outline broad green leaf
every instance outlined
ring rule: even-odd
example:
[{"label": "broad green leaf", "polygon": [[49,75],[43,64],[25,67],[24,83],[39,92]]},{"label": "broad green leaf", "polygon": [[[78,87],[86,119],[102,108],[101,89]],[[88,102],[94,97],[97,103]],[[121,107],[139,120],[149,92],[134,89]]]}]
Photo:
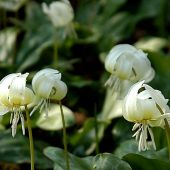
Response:
[{"label": "broad green leaf", "polygon": [[108,20],[101,24],[99,29],[100,29],[102,35],[101,40],[99,44],[100,49],[104,51],[109,50],[113,47],[113,45],[123,39],[125,39],[129,37],[132,33],[134,30],[136,22],[133,16],[127,12],[121,12],[117,13],[113,16],[108,19]]},{"label": "broad green leaf", "polygon": [[145,169],[152,170],[166,170],[170,169],[170,164],[169,160],[165,160],[155,159],[154,158],[150,159],[145,157],[138,154],[128,154],[124,156],[123,159],[124,160],[129,163],[133,170],[147,170]]},{"label": "broad green leaf", "polygon": [[139,8],[137,16],[138,17],[141,19],[146,18],[153,17],[157,16],[160,12],[160,9],[162,8],[160,8],[156,10],[157,7],[161,7],[162,3],[164,0],[149,0],[151,1],[146,0],[142,0],[140,6],[139,4]]},{"label": "broad green leaf", "polygon": [[168,45],[168,41],[164,38],[158,37],[149,37],[147,38],[143,38],[139,40],[139,41],[135,43],[135,46],[140,49],[145,50],[156,52],[159,52],[160,51]]},{"label": "broad green leaf", "polygon": [[129,140],[128,140],[121,143],[120,146],[118,146],[114,152],[114,153],[117,157],[121,158],[127,154],[130,153],[138,153],[138,145],[137,141],[136,141],[133,139]]},{"label": "broad green leaf", "polygon": [[100,5],[101,4],[95,1],[87,0],[83,0],[85,1],[80,1],[79,8],[77,9],[76,16],[75,16],[77,21],[84,24],[90,25],[94,23],[94,19],[95,21],[96,19]]},{"label": "broad green leaf", "polygon": [[[22,135],[18,132],[16,136],[13,138],[11,135],[11,131],[7,130],[0,133],[0,162],[15,163],[19,163],[17,164],[24,163],[30,163],[29,142],[29,141],[27,137]],[[47,146],[47,145],[41,142],[36,141],[35,144],[35,167],[38,169],[43,170],[51,167],[51,162],[43,155],[42,150],[43,148]]]},{"label": "broad green leaf", "polygon": [[[45,147],[44,153],[46,156],[54,162],[54,166],[55,168],[53,169],[60,170],[65,170],[66,168],[64,152],[62,149],[53,147],[47,147],[46,149]],[[90,166],[87,159],[82,159],[71,154],[69,154],[70,162],[70,168],[71,166],[70,170],[90,170]]]},{"label": "broad green leaf", "polygon": [[[27,16],[27,19],[25,25],[27,27],[26,30],[27,31],[21,44],[21,46],[17,56],[16,63],[18,67],[17,71],[22,71],[33,65],[39,61],[40,60],[40,56],[43,50],[49,46],[54,42],[54,29],[47,21],[44,14],[43,14],[41,9],[39,5],[36,3],[28,3],[26,12]],[[32,21],[36,21],[37,22],[32,22]]]},{"label": "broad green leaf", "polygon": [[8,63],[11,62],[11,58],[15,57],[14,56],[13,53],[14,51],[15,43],[18,31],[16,28],[12,28],[12,27],[10,28],[6,28],[6,29],[1,31],[0,34],[0,62]]},{"label": "broad green leaf", "polygon": [[114,153],[117,157],[121,158],[127,155],[128,154],[132,153],[144,156],[147,158],[152,158],[166,160],[168,159],[168,153],[167,148],[164,148],[160,150],[155,150],[152,148],[148,149],[150,150],[139,152],[138,149],[138,142],[133,139],[129,140],[128,140],[121,143],[119,147],[117,147],[117,148],[114,152]]},{"label": "broad green leaf", "polygon": [[[112,154],[107,153],[103,153],[96,156],[93,156],[81,158],[75,156],[71,154],[69,154],[70,162],[70,169],[73,170],[131,170],[131,168],[127,163],[116,157]],[[64,157],[64,151],[58,148],[52,147],[47,147],[44,151],[45,155],[49,158],[54,162],[54,170],[65,170],[66,168]]]},{"label": "broad green leaf", "polygon": [[[46,130],[55,130],[53,131],[59,130],[63,128],[61,115],[60,106],[56,104],[50,104],[49,107],[49,111],[48,118],[45,117],[45,109],[40,115],[40,116],[37,121],[36,124],[39,128]],[[62,106],[64,114],[65,121],[66,127],[72,126],[75,122],[75,118],[72,111],[67,107],[66,106]]]},{"label": "broad green leaf", "polygon": [[100,19],[104,21],[105,20],[106,20],[111,16],[120,8],[128,1],[126,0],[100,0],[101,8],[102,13],[100,13]]},{"label": "broad green leaf", "polygon": [[19,8],[25,4],[27,0],[0,0],[0,8],[2,8],[6,10],[13,11],[13,12],[18,11]]},{"label": "broad green leaf", "polygon": [[[103,154],[100,154],[94,157],[93,163],[92,167],[93,165],[93,170],[131,170],[131,167],[128,165],[129,164],[116,157],[112,154],[106,153]],[[90,163],[90,158],[89,161]]]}]

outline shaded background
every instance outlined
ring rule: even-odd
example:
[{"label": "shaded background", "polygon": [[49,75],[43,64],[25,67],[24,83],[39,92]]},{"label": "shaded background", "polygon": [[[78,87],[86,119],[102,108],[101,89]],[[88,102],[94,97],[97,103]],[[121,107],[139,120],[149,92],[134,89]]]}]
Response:
[{"label": "shaded background", "polygon": [[[63,75],[62,77],[68,86],[69,91],[67,96],[62,103],[71,110],[72,117],[68,118],[68,135],[69,151],[79,156],[94,155],[96,151],[87,152],[94,140],[95,115],[101,114],[102,108],[104,103],[106,90],[104,84],[109,75],[104,68],[104,60],[109,51],[114,45],[124,43],[132,44],[146,52],[156,73],[154,80],[150,84],[152,87],[162,91],[166,98],[170,98],[170,19],[170,0],[140,0],[136,1],[130,0],[74,0],[70,1],[74,9],[75,15],[73,26],[77,37],[70,35],[65,39],[60,38],[60,30],[56,30],[42,11],[41,4],[43,2],[50,4],[52,0],[37,1],[29,0],[14,1],[12,0],[0,0],[0,76],[1,78],[13,72],[29,72],[28,84],[30,84],[33,76],[38,70],[47,67],[58,69]],[[0,149],[0,165],[1,169],[17,169],[26,168],[29,161],[29,154],[27,137],[22,137],[19,129],[15,140],[10,135],[9,115],[5,115],[0,121]],[[50,120],[46,125],[38,123],[41,115],[37,112],[32,116],[33,126],[33,134],[36,141],[36,169],[52,169],[52,163],[43,155],[42,151],[45,147],[50,145],[62,148],[62,137],[61,124],[58,128],[56,124],[49,131],[49,126],[52,126]],[[122,142],[131,139],[131,129],[132,125],[121,118],[108,119],[108,121],[106,116],[105,123],[107,122],[107,127],[100,140],[99,146],[101,152],[108,152],[113,153],[119,147]],[[156,129],[155,132],[157,148],[160,149],[166,146],[165,133],[160,129]],[[54,62],[54,44],[58,43],[58,61]],[[78,133],[81,128],[82,133]],[[130,143],[125,145],[132,145],[131,141]]]}]

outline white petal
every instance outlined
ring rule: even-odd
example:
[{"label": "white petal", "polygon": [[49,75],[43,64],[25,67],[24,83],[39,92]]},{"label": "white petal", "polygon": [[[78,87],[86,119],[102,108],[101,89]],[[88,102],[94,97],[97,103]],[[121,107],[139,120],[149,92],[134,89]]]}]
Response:
[{"label": "white petal", "polygon": [[121,45],[117,45],[113,47],[106,58],[105,63],[105,68],[108,72],[113,73],[114,71],[115,65],[117,61],[117,60],[122,54],[127,53],[131,53],[133,56],[133,54],[136,50],[136,48],[128,44],[119,44]]},{"label": "white petal", "polygon": [[144,86],[147,91],[149,92],[153,99],[156,103],[157,104],[158,104],[161,109],[164,110],[167,108],[167,101],[164,97],[160,91],[156,90],[155,90],[151,87],[149,85],[145,84]]},{"label": "white petal", "polygon": [[4,105],[8,106],[10,105],[9,101],[8,97],[9,99],[9,89],[14,78],[16,78],[16,77],[21,75],[21,73],[13,73],[15,74],[10,74],[3,78],[0,82],[0,102]]},{"label": "white petal", "polygon": [[10,85],[9,92],[9,102],[12,104],[17,105],[21,105],[23,98],[24,100],[26,85],[26,79],[28,75],[28,73],[25,73],[25,74],[18,76],[14,78],[13,79]]},{"label": "white petal", "polygon": [[54,86],[53,87],[53,88],[50,95],[50,99],[62,100],[66,95],[67,93],[67,88],[66,84],[62,81],[56,81]]},{"label": "white petal", "polygon": [[139,89],[141,88],[144,82],[145,81],[140,81],[142,82],[139,82],[132,86],[127,95],[124,102],[123,109],[123,116],[126,120],[134,122],[136,120],[141,120],[142,116],[137,109],[137,97]]},{"label": "white petal", "polygon": [[151,95],[147,92],[149,91],[145,90],[141,92],[140,92],[137,97],[139,99],[143,100],[151,98]]},{"label": "white petal", "polygon": [[115,66],[115,71],[117,76],[122,79],[128,80],[131,75],[132,71],[132,64],[133,64],[131,56],[130,55],[132,54],[126,53],[123,54],[118,58],[116,63]]},{"label": "white petal", "polygon": [[61,79],[61,74],[58,70],[47,68],[42,70],[41,70],[35,74],[32,81],[32,86],[35,93],[38,85],[39,87],[39,85],[43,80],[44,78],[46,82],[48,80],[43,77],[52,78],[50,77],[57,79]]},{"label": "white petal", "polygon": [[43,9],[44,13],[46,13],[51,21],[55,27],[60,27],[65,26],[70,23],[73,19],[74,18],[74,14],[73,9],[71,5],[68,1],[64,0],[62,1],[58,1],[52,2],[49,6],[49,8],[46,7],[48,6],[43,5]]},{"label": "white petal", "polygon": [[147,99],[143,100],[138,99],[137,102],[137,106],[139,111],[140,109],[140,115],[142,116],[142,120],[146,120],[157,119],[157,116],[158,118],[161,114],[157,107],[156,106],[155,102],[151,99]]},{"label": "white petal", "polygon": [[53,86],[54,88],[55,82],[56,81],[52,81],[47,79],[46,81],[42,81],[37,88],[35,92],[38,96],[43,98],[48,99],[52,90]]}]

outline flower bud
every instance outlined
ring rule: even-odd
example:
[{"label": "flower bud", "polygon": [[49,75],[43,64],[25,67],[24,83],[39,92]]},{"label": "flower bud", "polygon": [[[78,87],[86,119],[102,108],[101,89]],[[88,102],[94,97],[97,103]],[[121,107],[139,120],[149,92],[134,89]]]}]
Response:
[{"label": "flower bud", "polygon": [[69,1],[67,0],[60,0],[62,1],[58,1],[52,2],[49,6],[49,7],[44,3],[42,4],[42,8],[44,12],[49,18],[55,27],[62,27],[67,25],[73,20],[74,16],[73,8],[72,7]]}]

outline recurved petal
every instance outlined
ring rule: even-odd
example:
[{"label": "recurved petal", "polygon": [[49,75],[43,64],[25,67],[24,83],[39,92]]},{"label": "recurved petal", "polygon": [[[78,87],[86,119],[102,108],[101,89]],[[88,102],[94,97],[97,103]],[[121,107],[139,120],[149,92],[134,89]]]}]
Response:
[{"label": "recurved petal", "polygon": [[125,79],[125,80],[129,79],[130,75],[131,77],[132,71],[132,67],[133,63],[132,59],[131,54],[127,53],[125,53],[121,55],[120,56],[117,60],[116,64],[115,65],[115,69],[117,76],[121,79]]},{"label": "recurved petal", "polygon": [[145,82],[147,82],[151,81],[154,77],[155,73],[154,75],[154,71],[148,58],[147,59],[147,54],[145,53],[141,50],[137,50],[134,54],[133,65],[133,67],[136,73],[136,77],[135,80],[138,81],[145,80]]},{"label": "recurved petal", "polygon": [[32,90],[26,87],[25,89],[23,101],[22,99],[22,103],[23,107],[24,105],[28,105],[34,102],[34,98],[35,98],[34,94]]},{"label": "recurved petal", "polygon": [[140,114],[142,115],[142,119],[140,120],[150,120],[154,119],[156,120],[161,114],[157,107],[156,106],[155,102],[153,101],[155,100],[149,99],[143,99],[145,100],[138,99],[137,102],[138,111],[139,109],[141,113]]},{"label": "recurved petal", "polygon": [[56,81],[55,84],[52,89],[50,96],[51,99],[60,100],[61,100],[66,96],[67,92],[67,88],[66,84],[62,81],[58,80],[60,81]]},{"label": "recurved petal", "polygon": [[149,92],[156,104],[160,105],[158,106],[163,110],[161,111],[165,111],[167,107],[167,104],[168,100],[164,98],[164,97],[160,91],[156,90],[153,89],[153,88],[146,84],[144,84],[145,89]]},{"label": "recurved petal", "polygon": [[105,62],[105,68],[108,72],[113,73],[114,68],[118,58],[123,54],[126,53],[131,53],[133,56],[133,54],[136,50],[136,48],[128,44],[119,44],[121,45],[117,45],[113,47],[107,56]]},{"label": "recurved petal", "polygon": [[36,73],[33,78],[32,82],[32,86],[35,93],[36,91],[36,90],[40,83],[45,79],[46,82],[48,80],[44,78],[47,74],[48,76],[46,77],[50,77],[48,78],[52,77],[56,79],[61,79],[61,73],[57,70],[49,68],[45,68],[47,69],[43,69]]},{"label": "recurved petal", "polygon": [[0,89],[6,88],[10,88],[9,87],[14,78],[21,75],[21,73],[12,73],[14,74],[10,74],[4,77],[0,82]]},{"label": "recurved petal", "polygon": [[130,89],[125,99],[123,107],[123,116],[126,120],[134,122],[137,119],[141,120],[142,116],[138,111],[137,106],[137,98],[139,89],[141,88],[144,82],[145,81],[140,81],[142,82],[139,82],[133,85]]},{"label": "recurved petal", "polygon": [[11,84],[13,80],[14,79],[18,76],[22,75],[20,74],[22,73],[12,73],[14,74],[10,74],[4,77],[0,82],[0,101],[3,105],[8,106],[10,106],[9,99],[9,89],[11,88]]},{"label": "recurved petal", "polygon": [[137,98],[143,100],[151,98],[150,92],[149,94],[147,90],[144,90],[142,91],[138,94]]},{"label": "recurved petal", "polygon": [[54,85],[55,81],[45,80],[47,81],[42,81],[39,85],[35,90],[36,95],[38,95],[40,97],[47,99],[50,97],[50,94]]},{"label": "recurved petal", "polygon": [[26,79],[29,74],[30,73],[27,73],[14,77],[10,85],[9,90],[8,99],[9,97],[9,102],[12,104],[19,105],[21,104],[23,99],[24,99],[26,84]]},{"label": "recurved petal", "polygon": [[148,73],[147,71],[143,78],[143,81],[144,79],[146,83],[151,81],[151,79],[152,81],[155,76],[155,72],[154,69],[150,67],[150,70],[149,68]]}]

